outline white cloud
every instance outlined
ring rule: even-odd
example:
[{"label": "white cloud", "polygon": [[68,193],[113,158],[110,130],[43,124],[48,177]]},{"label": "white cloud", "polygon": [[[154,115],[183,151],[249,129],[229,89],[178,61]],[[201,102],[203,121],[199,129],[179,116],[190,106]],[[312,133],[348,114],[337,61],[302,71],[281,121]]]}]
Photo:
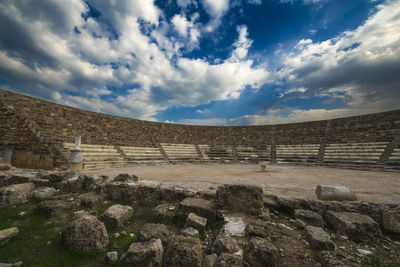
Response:
[{"label": "white cloud", "polygon": [[331,0],[280,0],[280,3],[291,3],[298,2],[302,1],[305,5],[315,4],[322,3],[330,1]]},{"label": "white cloud", "polygon": [[215,30],[220,25],[221,21],[222,18],[229,9],[229,0],[202,0],[202,3],[205,9],[211,18],[208,24],[206,25],[205,30],[209,32],[211,32]]},{"label": "white cloud", "polygon": [[237,32],[238,30],[239,35],[238,39],[234,44],[235,49],[232,52],[230,60],[234,62],[237,62],[247,57],[248,49],[249,49],[252,43],[253,42],[246,37],[248,37],[248,33],[246,25],[242,25],[237,27]]}]

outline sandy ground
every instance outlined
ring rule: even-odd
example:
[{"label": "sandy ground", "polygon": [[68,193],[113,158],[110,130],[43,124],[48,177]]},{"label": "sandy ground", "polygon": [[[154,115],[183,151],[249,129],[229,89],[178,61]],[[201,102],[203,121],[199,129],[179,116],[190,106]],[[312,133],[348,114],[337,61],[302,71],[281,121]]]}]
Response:
[{"label": "sandy ground", "polygon": [[339,185],[348,187],[357,193],[359,200],[372,202],[391,203],[400,204],[400,173],[386,172],[353,170],[313,166],[269,165],[266,172],[260,172],[260,166],[255,164],[177,164],[175,165],[164,164],[160,165],[139,165],[126,168],[114,168],[98,170],[89,170],[84,173],[92,174],[106,175],[113,177],[121,173],[135,174],[142,180],[147,180],[156,181],[162,184],[171,185],[177,185],[185,187],[192,187],[202,189],[214,189],[221,185],[229,183],[233,184],[254,184],[262,186],[265,193],[279,195],[292,196],[317,200],[314,191],[317,184],[332,185]]}]

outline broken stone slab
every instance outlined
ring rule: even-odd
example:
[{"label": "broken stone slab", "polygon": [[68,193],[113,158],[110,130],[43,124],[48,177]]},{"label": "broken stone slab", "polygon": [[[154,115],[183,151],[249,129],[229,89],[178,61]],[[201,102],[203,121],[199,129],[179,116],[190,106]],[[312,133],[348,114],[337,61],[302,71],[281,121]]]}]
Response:
[{"label": "broken stone slab", "polygon": [[95,250],[100,250],[106,247],[109,242],[109,237],[105,225],[94,216],[91,215],[86,212],[80,212],[70,221],[65,224],[61,236],[62,242],[65,246],[69,248],[73,248],[86,251]]},{"label": "broken stone slab", "polygon": [[299,198],[284,196],[277,196],[276,199],[280,211],[287,212],[293,214],[294,210],[298,209],[311,210],[313,205],[312,201]]},{"label": "broken stone slab", "polygon": [[263,192],[261,187],[253,185],[230,185],[226,184],[217,188],[216,194],[217,204],[218,208],[222,208],[227,210],[231,212],[238,212],[246,214],[255,215],[262,215],[264,205],[263,196]]},{"label": "broken stone slab", "polygon": [[51,182],[53,183],[57,182],[61,182],[65,180],[69,179],[75,176],[75,172],[71,171],[66,171],[68,172],[64,172],[52,173],[47,176],[42,177],[43,179],[47,179]]},{"label": "broken stone slab", "polygon": [[164,204],[161,204],[152,209],[152,215],[153,217],[157,217],[165,219],[174,220],[178,207],[178,205],[176,204],[162,203]]},{"label": "broken stone slab", "polygon": [[194,213],[190,213],[187,218],[185,225],[185,227],[192,227],[198,230],[202,230],[205,229],[207,223],[207,219],[203,217],[199,216]]},{"label": "broken stone slab", "polygon": [[305,236],[307,241],[310,245],[311,248],[317,250],[335,250],[336,248],[335,244],[331,241],[329,234],[324,231],[321,227],[307,226],[305,229]]},{"label": "broken stone slab", "polygon": [[32,183],[26,183],[22,184],[17,184],[4,187],[0,188],[0,207],[5,207],[13,205],[20,204],[28,202],[28,198],[30,197],[30,193],[35,187],[36,186]]},{"label": "broken stone slab", "polygon": [[237,253],[233,254],[229,253],[221,253],[214,265],[214,267],[242,267],[243,265],[243,257],[241,254]]},{"label": "broken stone slab", "polygon": [[358,199],[357,198],[356,194],[352,192],[349,188],[342,186],[341,186],[340,186],[318,185],[315,191],[316,195],[319,200],[338,201],[355,201]]},{"label": "broken stone slab", "polygon": [[162,243],[160,239],[153,239],[143,242],[135,242],[131,244],[125,256],[125,266],[148,266],[161,267],[163,258],[164,249]]},{"label": "broken stone slab", "polygon": [[95,192],[90,192],[77,196],[81,203],[81,206],[89,208],[92,208],[103,203],[104,203],[105,198],[103,195],[94,193]]},{"label": "broken stone slab", "polygon": [[2,247],[8,243],[11,238],[17,235],[19,231],[17,227],[11,227],[13,228],[3,229],[5,230],[0,230],[0,247]]},{"label": "broken stone slab", "polygon": [[121,173],[123,174],[120,174],[113,179],[114,181],[119,182],[137,182],[139,180],[138,176],[134,175],[132,175],[125,173]]},{"label": "broken stone slab", "polygon": [[182,266],[201,267],[202,265],[203,253],[201,244],[200,239],[181,235],[177,235],[171,242],[168,247],[165,253],[163,264],[164,267],[175,266]]},{"label": "broken stone slab", "polygon": [[274,211],[279,209],[279,204],[278,204],[276,199],[272,196],[264,196],[263,200],[264,204],[264,208],[268,208],[270,211]]},{"label": "broken stone slab", "polygon": [[294,213],[295,219],[298,219],[306,223],[306,225],[309,225],[317,227],[322,227],[324,226],[324,222],[322,216],[319,214],[315,212],[307,210],[304,210],[296,209]]},{"label": "broken stone slab", "polygon": [[395,234],[400,234],[400,210],[396,210],[382,209],[382,228],[386,231]]},{"label": "broken stone slab", "polygon": [[166,225],[162,224],[147,223],[140,228],[137,234],[137,240],[140,241],[147,241],[153,239],[160,239],[166,246],[172,237],[173,233],[170,231]]},{"label": "broken stone slab", "polygon": [[162,201],[171,202],[177,202],[189,197],[199,197],[201,193],[199,190],[192,188],[186,188],[178,186],[166,185],[160,185],[160,189],[161,199]]},{"label": "broken stone slab", "polygon": [[224,223],[223,227],[221,231],[224,233],[227,233],[232,236],[237,237],[243,237],[245,233],[245,230],[246,226],[243,218],[238,216],[235,216],[229,215],[224,217],[225,225]]},{"label": "broken stone slab", "polygon": [[244,252],[244,257],[247,263],[251,266],[259,267],[268,266],[274,267],[278,266],[278,251],[276,247],[270,242],[263,238],[257,237],[252,237],[248,243],[245,247]]},{"label": "broken stone slab", "polygon": [[269,236],[269,227],[267,222],[262,220],[258,220],[252,221],[247,224],[246,227],[245,231],[248,236],[255,236],[264,237],[264,238]]},{"label": "broken stone slab", "polygon": [[117,204],[115,204],[107,209],[100,218],[107,224],[118,226],[122,226],[125,221],[132,217],[133,213],[133,208],[129,206]]},{"label": "broken stone slab", "polygon": [[325,214],[325,220],[328,224],[330,226],[341,234],[348,235],[352,240],[358,241],[368,238],[375,240],[382,238],[382,234],[377,223],[371,217],[357,213],[349,212],[339,212],[327,211]]},{"label": "broken stone slab", "polygon": [[52,187],[41,187],[32,191],[31,195],[34,200],[43,200],[50,197],[55,196],[53,195],[57,194],[57,190]]},{"label": "broken stone slab", "polygon": [[70,200],[46,200],[39,203],[38,204],[38,212],[43,215],[52,217],[57,216],[63,216],[67,215],[74,210],[78,209],[80,206],[80,202],[74,199]]},{"label": "broken stone slab", "polygon": [[183,219],[187,219],[186,218],[189,214],[190,213],[194,213],[198,215],[206,218],[211,221],[215,221],[216,213],[215,209],[215,205],[212,201],[201,198],[186,198],[180,202],[179,208],[177,214],[177,216]]}]

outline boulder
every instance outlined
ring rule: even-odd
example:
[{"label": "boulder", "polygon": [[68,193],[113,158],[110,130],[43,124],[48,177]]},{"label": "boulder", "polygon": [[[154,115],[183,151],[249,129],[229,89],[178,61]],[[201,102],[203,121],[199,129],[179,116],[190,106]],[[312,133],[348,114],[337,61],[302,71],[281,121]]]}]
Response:
[{"label": "boulder", "polygon": [[357,213],[349,212],[339,212],[327,211],[325,214],[325,220],[329,226],[338,231],[339,233],[344,234],[356,241],[359,241],[368,237],[374,240],[381,239],[382,235],[378,225],[371,217]]},{"label": "boulder", "polygon": [[42,188],[38,188],[34,190],[33,190],[31,194],[33,199],[36,200],[43,200],[52,196],[56,194],[57,192],[57,190],[52,187],[40,187]]},{"label": "boulder", "polygon": [[81,203],[81,206],[89,208],[92,208],[103,203],[104,203],[105,198],[103,195],[94,193],[95,192],[88,192],[90,193],[86,193],[79,196],[78,197]]},{"label": "boulder", "polygon": [[400,234],[400,211],[398,210],[394,210],[382,209],[382,226],[385,231],[396,234]]},{"label": "boulder", "polygon": [[107,224],[118,226],[122,226],[125,221],[132,217],[133,213],[133,209],[132,207],[118,204],[115,204],[107,209],[100,218]]},{"label": "boulder", "polygon": [[106,247],[109,243],[109,239],[107,231],[103,223],[99,221],[96,217],[91,215],[86,212],[80,212],[75,215],[73,219],[65,224],[61,234],[62,242],[66,247],[71,248],[78,249],[86,251],[95,250],[100,250]]},{"label": "boulder", "polygon": [[163,264],[164,267],[176,266],[180,266],[201,267],[202,265],[202,261],[203,255],[201,243],[199,239],[187,236],[177,235],[171,242],[168,247],[167,251],[165,253]]},{"label": "boulder", "polygon": [[342,186],[341,186],[340,186],[318,185],[315,191],[316,195],[319,200],[326,200],[333,201],[331,200],[342,201],[354,201],[358,200],[356,194],[346,187]]},{"label": "boulder", "polygon": [[138,180],[138,176],[134,175],[132,175],[125,173],[121,173],[123,174],[120,174],[114,178],[114,181],[121,182],[137,182]]},{"label": "boulder", "polygon": [[253,215],[262,215],[264,205],[263,196],[263,192],[261,187],[253,185],[222,185],[224,186],[219,186],[216,193],[217,205],[220,208],[226,209],[232,212],[238,212]]},{"label": "boulder", "polygon": [[252,221],[248,223],[245,230],[247,235],[250,236],[268,237],[270,232],[269,229],[268,223],[265,221],[261,220],[257,219],[259,220]]},{"label": "boulder", "polygon": [[190,213],[194,213],[198,215],[206,218],[211,221],[214,221],[216,216],[215,206],[213,202],[205,199],[199,198],[185,198],[185,199],[181,201],[178,212],[177,211],[177,216],[183,219],[186,219],[189,214]]},{"label": "boulder", "polygon": [[131,244],[125,256],[125,266],[136,266],[161,267],[162,263],[163,255],[164,251],[162,243],[160,239],[153,239],[143,242],[135,242]]},{"label": "boulder", "polygon": [[187,218],[185,225],[185,227],[192,227],[198,230],[202,230],[205,229],[207,223],[207,219],[197,215],[194,213],[190,213]]},{"label": "boulder", "polygon": [[220,255],[215,263],[214,267],[242,267],[243,265],[243,258],[241,254],[237,253],[233,254],[227,253],[221,253],[221,255]]},{"label": "boulder", "polygon": [[46,200],[39,203],[38,204],[38,212],[43,215],[52,217],[57,216],[63,216],[67,215],[74,210],[78,209],[80,207],[80,203],[74,199],[70,200]]},{"label": "boulder", "polygon": [[245,247],[244,254],[245,259],[248,264],[253,267],[264,266],[269,266],[273,267],[278,266],[278,251],[276,247],[271,243],[265,239],[258,237],[252,237],[248,243]]},{"label": "boulder", "polygon": [[5,230],[0,230],[0,247],[1,247],[7,244],[11,238],[17,235],[19,231],[17,227],[11,227],[13,228],[3,229]]},{"label": "boulder", "polygon": [[295,219],[298,219],[306,223],[306,225],[309,225],[317,227],[322,227],[324,226],[324,222],[322,216],[319,214],[315,212],[307,210],[296,209],[294,213]]},{"label": "boulder", "polygon": [[175,217],[178,207],[178,205],[171,204],[167,203],[162,203],[164,204],[161,204],[152,209],[152,216],[164,219],[173,220],[175,219]]},{"label": "boulder", "polygon": [[16,184],[0,188],[0,207],[4,207],[18,204],[25,203],[27,202],[29,197],[30,197],[30,193],[35,187],[33,183],[25,183],[23,184]]},{"label": "boulder", "polygon": [[307,241],[310,245],[312,249],[319,250],[335,250],[336,248],[335,244],[331,241],[329,234],[326,233],[322,228],[318,227],[311,226],[307,226],[305,229],[305,236]]},{"label": "boulder", "polygon": [[172,237],[172,232],[163,224],[161,224],[147,223],[140,228],[137,234],[137,240],[140,241],[147,241],[153,239],[159,239],[166,245],[168,242]]}]

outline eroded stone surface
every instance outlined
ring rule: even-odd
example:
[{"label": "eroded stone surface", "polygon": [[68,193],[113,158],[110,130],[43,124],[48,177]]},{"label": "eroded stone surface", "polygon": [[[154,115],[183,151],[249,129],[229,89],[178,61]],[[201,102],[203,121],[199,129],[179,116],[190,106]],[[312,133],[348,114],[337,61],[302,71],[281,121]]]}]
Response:
[{"label": "eroded stone surface", "polygon": [[203,254],[200,239],[186,236],[178,235],[171,241],[165,254],[163,265],[164,267],[177,266],[181,266],[202,267],[202,260]]},{"label": "eroded stone surface", "polygon": [[306,225],[309,225],[317,227],[322,227],[324,226],[324,222],[322,216],[319,214],[315,212],[307,210],[303,210],[297,209],[294,213],[296,219],[298,219],[306,223]]},{"label": "eroded stone surface", "polygon": [[89,208],[92,208],[103,203],[105,198],[103,195],[94,193],[95,192],[89,192],[78,196],[78,198],[81,202],[81,206]]},{"label": "eroded stone surface", "polygon": [[178,205],[174,204],[164,203],[155,207],[152,211],[152,215],[155,217],[159,217],[171,220],[175,219],[175,216],[178,209]]},{"label": "eroded stone surface", "polygon": [[18,204],[25,203],[27,202],[29,197],[30,197],[30,193],[35,187],[36,186],[32,183],[26,183],[22,184],[16,184],[0,188],[0,207],[5,207]]},{"label": "eroded stone surface", "polygon": [[129,206],[117,204],[115,204],[107,209],[103,214],[101,218],[106,224],[110,224],[118,226],[122,226],[124,222],[128,220],[133,214],[133,208]]},{"label": "eroded stone surface", "polygon": [[229,253],[234,253],[240,250],[240,248],[237,242],[232,236],[232,235],[221,230],[220,232],[215,239],[213,245],[213,249],[216,253],[220,253],[224,252]]},{"label": "eroded stone surface", "polygon": [[51,187],[40,187],[42,188],[38,188],[32,191],[32,198],[36,200],[43,200],[52,196],[56,194],[57,192],[57,190]]},{"label": "eroded stone surface", "polygon": [[137,234],[137,237],[138,241],[147,241],[153,239],[160,239],[165,245],[172,238],[172,234],[173,234],[164,224],[160,224],[148,223],[141,227]]},{"label": "eroded stone surface", "polygon": [[218,187],[216,194],[217,203],[218,207],[228,210],[232,212],[237,212],[254,215],[262,215],[264,205],[263,196],[263,192],[261,187],[253,185],[224,185]]},{"label": "eroded stone surface", "polygon": [[119,182],[137,182],[138,180],[138,176],[134,175],[131,175],[127,173],[123,173],[121,174],[120,174],[114,178],[114,181]]},{"label": "eroded stone surface", "polygon": [[258,237],[252,237],[248,243],[245,248],[244,255],[247,262],[252,266],[258,267],[269,266],[273,267],[278,266],[278,252],[276,247],[271,243],[265,239]]},{"label": "eroded stone surface", "polygon": [[322,228],[318,227],[311,226],[307,226],[305,229],[305,233],[306,239],[312,248],[316,250],[335,250],[336,246],[335,245],[331,240],[330,237]]},{"label": "eroded stone surface", "polygon": [[221,255],[220,255],[215,263],[214,267],[242,267],[243,265],[243,259],[242,255],[238,254],[225,253],[221,253]]},{"label": "eroded stone surface", "polygon": [[381,239],[382,235],[378,225],[371,217],[357,213],[349,212],[338,212],[328,211],[325,215],[326,222],[333,228],[339,232],[339,233],[347,235],[353,239],[357,241],[368,237],[374,240]]},{"label": "eroded stone surface", "polygon": [[246,227],[246,234],[249,236],[269,237],[269,227],[267,222],[262,220],[256,220],[248,223]]},{"label": "eroded stone surface", "polygon": [[62,241],[65,246],[68,247],[79,249],[87,251],[92,250],[100,250],[106,247],[109,243],[109,239],[107,231],[103,223],[99,221],[96,217],[91,215],[86,212],[77,213],[73,219],[65,224],[62,233]]},{"label": "eroded stone surface", "polygon": [[213,202],[205,199],[199,198],[185,198],[185,199],[181,201],[177,215],[181,217],[183,216],[184,220],[189,214],[190,213],[194,213],[198,215],[206,218],[209,220],[214,221],[216,216],[215,205]]},{"label": "eroded stone surface", "polygon": [[125,258],[125,262],[126,266],[141,266],[158,267],[162,267],[162,262],[164,250],[162,243],[160,239],[153,239],[143,242],[135,242],[131,244],[126,254]]},{"label": "eroded stone surface", "polygon": [[48,200],[38,203],[38,212],[43,215],[52,217],[55,216],[61,216],[66,215],[74,210],[78,209],[80,207],[80,203],[74,199],[70,200]]},{"label": "eroded stone surface", "polygon": [[400,234],[400,210],[394,210],[382,209],[382,225],[384,230],[392,233],[399,234]]}]

